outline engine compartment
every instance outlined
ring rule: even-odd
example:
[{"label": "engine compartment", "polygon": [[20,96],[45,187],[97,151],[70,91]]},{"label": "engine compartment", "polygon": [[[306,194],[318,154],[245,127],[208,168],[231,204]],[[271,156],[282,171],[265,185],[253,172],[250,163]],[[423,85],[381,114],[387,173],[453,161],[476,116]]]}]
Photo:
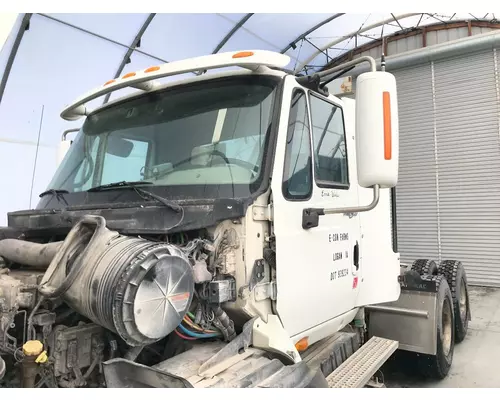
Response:
[{"label": "engine compartment", "polygon": [[188,350],[196,340],[230,342],[251,316],[236,312],[234,305],[237,299],[236,270],[236,249],[241,247],[237,232],[226,225],[220,223],[217,229],[203,229],[169,235],[129,236],[107,228],[104,217],[87,215],[77,222],[66,236],[38,242],[16,239],[0,239],[0,387],[105,387],[101,363],[116,358],[122,358],[150,366],[166,360]]}]

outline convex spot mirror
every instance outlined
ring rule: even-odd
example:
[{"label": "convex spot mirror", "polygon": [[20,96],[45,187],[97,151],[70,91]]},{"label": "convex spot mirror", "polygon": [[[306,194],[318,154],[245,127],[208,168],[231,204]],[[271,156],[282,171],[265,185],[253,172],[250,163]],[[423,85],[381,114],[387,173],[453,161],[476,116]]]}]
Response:
[{"label": "convex spot mirror", "polygon": [[125,158],[129,157],[135,145],[131,141],[118,137],[108,136],[107,141],[106,151],[107,153],[117,157]]},{"label": "convex spot mirror", "polygon": [[[131,141],[118,137],[108,136],[106,152],[112,155],[123,158],[129,157],[135,145]],[[68,134],[73,132],[77,132],[81,129],[70,129],[63,132],[62,139],[58,146],[57,151],[57,167],[61,164],[70,148],[74,140],[68,138]]]}]

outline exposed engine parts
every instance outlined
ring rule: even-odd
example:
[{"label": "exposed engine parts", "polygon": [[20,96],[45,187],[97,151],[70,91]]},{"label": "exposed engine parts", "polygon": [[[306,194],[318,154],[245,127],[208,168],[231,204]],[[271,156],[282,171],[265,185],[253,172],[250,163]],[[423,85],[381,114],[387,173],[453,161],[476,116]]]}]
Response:
[{"label": "exposed engine parts", "polygon": [[[66,327],[62,325],[57,326],[52,333],[48,341],[48,347],[53,359],[53,373],[55,378],[59,380],[59,384],[64,387],[76,387],[83,386],[88,378],[89,378],[101,361],[104,361],[104,353],[106,346],[105,330],[100,326],[95,324],[81,324],[74,327]],[[81,372],[85,369],[85,373]]]},{"label": "exposed engine parts", "polygon": [[[62,297],[70,307],[100,325],[118,334],[128,345],[135,346],[152,343],[168,335],[180,323],[192,300],[194,283],[188,259],[179,249],[171,245],[153,242],[138,238],[123,236],[106,228],[102,217],[87,217],[78,223],[69,234],[48,269],[39,290],[42,295],[48,298]],[[74,249],[80,247],[80,241],[89,241],[84,250],[76,253]],[[69,266],[67,260],[72,260]]]},{"label": "exposed engine parts", "polygon": [[[194,340],[214,340],[231,341],[236,335],[235,324],[224,309],[224,303],[237,301],[236,280],[231,273],[234,269],[234,250],[239,245],[236,232],[222,229],[215,239],[208,235],[187,237],[183,233],[180,240],[126,236],[107,228],[103,217],[87,216],[77,222],[63,240],[41,243],[18,239],[7,239],[0,241],[0,356],[0,375],[6,375],[16,364],[21,370],[21,374],[10,373],[21,387],[41,386],[62,387],[103,386],[100,363],[118,357],[132,360],[150,357],[162,361],[168,350],[162,350],[171,335],[188,343]],[[5,356],[10,357],[11,362],[4,362]]]},{"label": "exposed engine parts", "polygon": [[14,353],[18,347],[19,338],[10,334],[19,324],[22,328],[22,333],[21,340],[26,337],[26,324],[28,317],[27,310],[34,307],[38,298],[37,288],[43,276],[43,272],[39,271],[25,271],[2,269],[0,272],[0,353],[2,350],[10,353]]},{"label": "exposed engine parts", "polygon": [[217,304],[234,301],[236,300],[236,283],[233,277],[230,276],[225,279],[221,280],[213,280],[209,282],[204,283],[200,295],[203,299],[209,303],[213,304]]}]

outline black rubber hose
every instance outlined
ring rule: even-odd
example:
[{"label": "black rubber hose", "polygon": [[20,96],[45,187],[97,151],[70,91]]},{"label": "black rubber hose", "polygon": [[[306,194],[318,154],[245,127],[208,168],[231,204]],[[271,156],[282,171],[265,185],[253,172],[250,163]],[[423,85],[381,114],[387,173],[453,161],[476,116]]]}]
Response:
[{"label": "black rubber hose", "polygon": [[4,239],[0,241],[0,256],[12,262],[35,267],[47,267],[51,262],[57,252],[60,248],[63,242],[62,241],[45,244],[35,243],[23,240],[15,239]]}]

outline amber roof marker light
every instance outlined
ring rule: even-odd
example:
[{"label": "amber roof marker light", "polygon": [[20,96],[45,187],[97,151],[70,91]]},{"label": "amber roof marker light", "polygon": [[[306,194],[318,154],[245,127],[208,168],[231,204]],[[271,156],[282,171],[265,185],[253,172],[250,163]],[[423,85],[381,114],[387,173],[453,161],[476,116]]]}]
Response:
[{"label": "amber roof marker light", "polygon": [[239,58],[243,58],[250,57],[254,55],[254,52],[248,51],[241,51],[243,52],[239,52],[233,55],[232,58],[236,59]]}]

